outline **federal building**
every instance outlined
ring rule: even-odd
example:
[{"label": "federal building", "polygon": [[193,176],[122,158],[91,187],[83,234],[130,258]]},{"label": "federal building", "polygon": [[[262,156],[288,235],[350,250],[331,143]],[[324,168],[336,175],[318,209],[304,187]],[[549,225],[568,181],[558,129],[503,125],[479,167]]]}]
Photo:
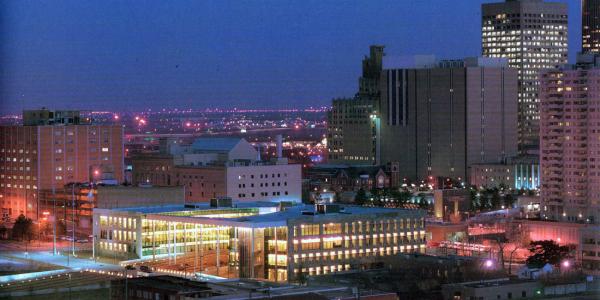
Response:
[{"label": "federal building", "polygon": [[254,278],[275,281],[295,281],[305,275],[315,275],[383,267],[383,259],[402,253],[425,253],[425,211],[326,204],[309,205],[281,202],[232,202],[230,198],[219,198],[207,203],[193,203],[147,207],[107,209],[95,209],[93,218],[94,226],[94,246],[97,254],[122,260],[141,260],[158,267],[176,264],[184,266],[189,273],[228,278]]}]

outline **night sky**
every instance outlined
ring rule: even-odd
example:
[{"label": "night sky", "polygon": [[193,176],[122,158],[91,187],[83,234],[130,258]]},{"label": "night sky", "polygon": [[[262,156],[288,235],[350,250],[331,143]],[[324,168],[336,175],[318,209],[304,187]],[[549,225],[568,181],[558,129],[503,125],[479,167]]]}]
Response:
[{"label": "night sky", "polygon": [[[223,1],[123,1],[3,0],[0,4],[0,114],[20,112],[24,108],[48,107],[53,108],[132,110],[167,108],[192,108],[201,109],[209,107],[284,108],[329,105],[331,98],[354,95],[363,58],[371,44],[385,44],[388,55],[435,54],[441,58],[457,58],[480,55],[480,3],[497,1],[467,0],[317,1]],[[570,4],[570,61],[581,46],[580,1],[562,0]]]}]

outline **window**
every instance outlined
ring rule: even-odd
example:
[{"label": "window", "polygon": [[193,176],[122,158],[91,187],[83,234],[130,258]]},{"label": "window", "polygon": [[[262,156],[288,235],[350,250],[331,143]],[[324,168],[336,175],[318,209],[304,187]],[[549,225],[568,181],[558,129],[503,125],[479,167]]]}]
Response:
[{"label": "window", "polygon": [[102,147],[102,152],[108,152],[109,151],[108,147]]}]

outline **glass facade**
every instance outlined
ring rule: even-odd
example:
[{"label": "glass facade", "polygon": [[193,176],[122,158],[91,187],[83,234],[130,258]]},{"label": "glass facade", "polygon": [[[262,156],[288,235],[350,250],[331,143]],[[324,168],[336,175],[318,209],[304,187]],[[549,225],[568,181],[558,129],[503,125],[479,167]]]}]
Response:
[{"label": "glass facade", "polygon": [[[292,217],[283,216],[275,221],[263,221],[256,210],[230,208],[226,214],[221,210],[187,212],[183,211],[164,213],[148,214],[99,209],[94,212],[94,231],[98,253],[102,256],[117,256],[124,259],[142,259],[159,270],[176,270],[232,278],[255,278],[273,281],[295,281],[300,274],[315,275],[377,267],[382,263],[380,258],[405,252],[425,252],[424,212],[417,210],[403,210],[385,209],[385,214],[377,213],[384,209],[360,208],[360,214],[340,213],[318,214],[307,216],[297,209],[297,215]],[[252,211],[256,219],[246,220]],[[271,213],[275,215],[283,212]]]}]

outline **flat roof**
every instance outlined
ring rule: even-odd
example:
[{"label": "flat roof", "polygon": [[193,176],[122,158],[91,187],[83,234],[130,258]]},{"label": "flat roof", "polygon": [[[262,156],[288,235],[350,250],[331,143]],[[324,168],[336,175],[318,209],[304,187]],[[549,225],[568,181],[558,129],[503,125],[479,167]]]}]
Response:
[{"label": "flat roof", "polygon": [[[285,224],[291,219],[316,218],[331,218],[362,215],[371,217],[382,214],[394,214],[409,213],[424,214],[424,211],[416,209],[369,207],[350,205],[342,205],[338,204],[340,208],[340,212],[317,213],[315,205],[303,204],[297,204],[285,207],[279,211],[279,203],[275,202],[235,202],[232,207],[211,207],[209,203],[195,203],[191,205],[172,205],[144,207],[117,208],[109,211],[139,213],[152,215],[156,218],[183,222],[196,220],[209,221],[210,223],[227,224],[252,224],[252,227],[275,226],[281,226]],[[240,213],[244,213],[244,209],[252,215],[227,217],[214,216],[227,210],[239,210]],[[209,212],[215,210],[215,215],[204,215],[200,213],[196,215],[192,212]],[[190,212],[190,215],[184,215],[168,214],[178,212]]]}]

